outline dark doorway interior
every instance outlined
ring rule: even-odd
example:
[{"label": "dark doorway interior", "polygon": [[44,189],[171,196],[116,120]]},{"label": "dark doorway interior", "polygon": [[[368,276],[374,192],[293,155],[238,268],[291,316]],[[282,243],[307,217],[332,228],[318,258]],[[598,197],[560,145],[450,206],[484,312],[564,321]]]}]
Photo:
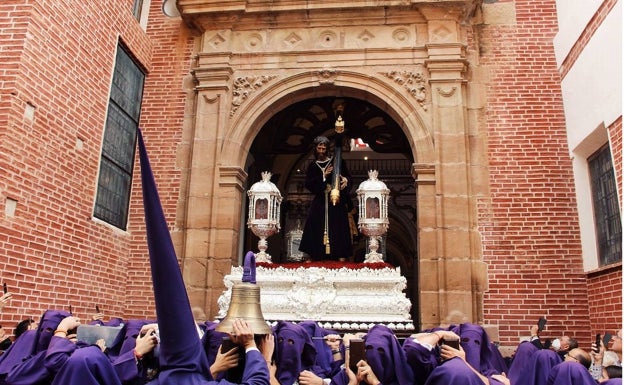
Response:
[{"label": "dark doorway interior", "polygon": [[[388,208],[390,225],[388,232],[382,242],[382,249],[386,262],[401,268],[401,272],[407,279],[406,294],[412,303],[412,319],[418,324],[418,311],[416,207],[416,198],[411,168],[413,161],[412,149],[401,127],[385,111],[366,101],[353,98],[324,97],[304,100],[291,105],[272,116],[262,128],[251,146],[246,170],[249,175],[247,189],[261,179],[261,172],[270,171],[273,175],[271,180],[279,189],[283,197],[280,222],[282,227],[280,232],[268,238],[268,251],[274,263],[287,262],[289,232],[303,227],[311,196],[303,186],[306,167],[312,160],[312,143],[315,137],[323,135],[333,139],[338,106],[343,108],[342,116],[345,123],[345,141],[351,144],[344,147],[343,156],[353,177],[352,200],[358,206],[356,191],[361,182],[368,179],[368,170],[377,170],[381,179],[391,191]],[[366,252],[367,238],[360,234],[354,241],[354,254],[350,260],[362,261]],[[245,227],[244,250],[257,251],[258,238]]]}]

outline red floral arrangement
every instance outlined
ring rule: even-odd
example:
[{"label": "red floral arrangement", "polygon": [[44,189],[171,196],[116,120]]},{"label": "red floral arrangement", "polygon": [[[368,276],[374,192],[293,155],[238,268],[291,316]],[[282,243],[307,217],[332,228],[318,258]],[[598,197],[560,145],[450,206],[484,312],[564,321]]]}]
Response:
[{"label": "red floral arrangement", "polygon": [[393,268],[395,267],[385,262],[367,263],[357,263],[351,262],[331,261],[326,261],[294,262],[284,263],[274,263],[258,262],[257,265],[264,268],[273,269],[282,267],[288,269],[297,269],[301,267],[308,268],[316,267],[316,268],[339,269],[343,268],[354,269],[364,269],[362,268],[376,269]]}]

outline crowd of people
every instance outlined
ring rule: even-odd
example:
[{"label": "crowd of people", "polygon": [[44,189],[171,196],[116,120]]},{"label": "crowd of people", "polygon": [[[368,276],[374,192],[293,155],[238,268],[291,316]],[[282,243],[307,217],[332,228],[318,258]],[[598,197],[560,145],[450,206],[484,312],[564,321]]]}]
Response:
[{"label": "crowd of people", "polygon": [[[532,339],[519,343],[513,356],[505,358],[481,326],[467,322],[423,331],[404,338],[398,336],[386,326],[379,324],[362,333],[340,333],[320,327],[315,321],[297,322],[281,321],[272,326],[272,334],[255,335],[245,322],[240,320],[231,333],[216,331],[217,322],[196,320],[196,338],[200,341],[209,367],[208,381],[224,384],[285,385],[445,385],[449,384],[486,385],[508,384],[517,385],[569,385],[621,384],[622,330],[618,331],[605,346],[601,341],[600,346],[593,345],[589,351],[579,348],[575,339],[563,336],[552,341],[540,337],[536,326],[531,328]],[[164,370],[159,357],[159,326],[155,320],[123,320],[114,317],[105,322],[103,313],[94,314],[88,324],[120,329],[119,335],[108,347],[102,339],[91,343],[77,339],[77,329],[83,326],[80,319],[66,311],[48,310],[34,326],[17,337],[0,357],[0,384],[14,385],[63,384],[139,385],[157,383],[194,383],[157,380]]]}]

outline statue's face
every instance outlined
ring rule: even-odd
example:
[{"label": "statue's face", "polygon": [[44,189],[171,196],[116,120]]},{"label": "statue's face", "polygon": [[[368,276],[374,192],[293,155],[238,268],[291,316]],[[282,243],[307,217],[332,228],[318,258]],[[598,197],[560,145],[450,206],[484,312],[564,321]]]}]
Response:
[{"label": "statue's face", "polygon": [[316,151],[318,158],[323,159],[327,157],[327,145],[324,143],[320,143],[316,145]]}]

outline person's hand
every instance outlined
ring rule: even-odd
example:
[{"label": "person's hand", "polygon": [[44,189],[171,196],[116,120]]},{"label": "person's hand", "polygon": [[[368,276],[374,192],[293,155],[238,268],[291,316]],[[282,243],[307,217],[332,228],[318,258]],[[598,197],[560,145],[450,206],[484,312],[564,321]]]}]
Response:
[{"label": "person's hand", "polygon": [[376,385],[381,384],[379,380],[376,376],[372,369],[364,360],[360,360],[357,364],[358,369],[357,376],[356,375],[358,381],[363,381],[367,383],[365,384],[372,385]]},{"label": "person's hand", "polygon": [[254,339],[254,335],[253,331],[251,327],[245,320],[239,319],[235,319],[233,322],[233,334],[230,335],[231,339],[237,344],[241,346],[246,350],[252,347],[256,347]]},{"label": "person's hand", "polygon": [[351,338],[352,339],[361,339],[367,333],[363,333],[362,332],[358,333],[354,333],[356,334],[348,333],[344,334],[343,337],[343,343],[345,347],[349,347]]},{"label": "person's hand", "polygon": [[440,346],[440,355],[442,359],[446,361],[447,360],[456,357],[460,357],[464,362],[465,360],[465,353],[463,349],[460,344],[460,349],[458,350],[451,347],[448,345],[444,344]]},{"label": "person's hand", "polygon": [[210,371],[214,379],[220,373],[228,370],[237,366],[239,357],[239,347],[236,347],[228,351],[229,352],[222,353],[222,344],[218,350],[214,363],[210,367]]},{"label": "person's hand", "polygon": [[342,190],[346,187],[348,183],[348,180],[345,176],[344,178],[341,174],[340,179],[340,190]]},{"label": "person's hand", "polygon": [[357,385],[358,383],[357,377],[355,373],[354,374],[348,366],[346,364],[344,369],[346,374],[347,374],[348,380],[348,385]]},{"label": "person's hand", "polygon": [[92,321],[103,320],[104,316],[104,314],[100,312],[99,312],[92,315]]},{"label": "person's hand", "polygon": [[329,346],[331,350],[339,350],[342,339],[341,338],[338,334],[329,334],[324,337],[324,339],[325,343]]},{"label": "person's hand", "polygon": [[268,365],[271,362],[275,347],[275,342],[274,335],[271,333],[264,335],[260,341],[260,345],[258,347]]},{"label": "person's hand", "polygon": [[68,331],[72,330],[77,328],[81,323],[79,318],[74,316],[69,316],[67,317],[66,317],[61,321],[57,327],[56,331],[64,331],[66,335]]},{"label": "person's hand", "polygon": [[156,335],[156,330],[152,323],[151,327],[145,328],[146,324],[141,330],[139,334],[136,339],[135,346],[135,352],[138,356],[142,356],[152,351],[158,343],[158,339]]},{"label": "person's hand", "polygon": [[596,346],[595,342],[593,343],[591,348],[589,352],[590,355],[593,363],[597,365],[602,365],[604,354],[606,349],[602,341],[600,342],[600,346],[597,353],[595,350]]},{"label": "person's hand", "polygon": [[96,344],[101,350],[103,353],[106,349],[105,339],[104,341],[104,339],[98,339],[96,342]]},{"label": "person's hand", "polygon": [[0,297],[0,312],[1,312],[5,305],[8,304],[8,303],[12,297],[12,294],[9,292],[5,293]]},{"label": "person's hand", "polygon": [[333,165],[331,164],[330,164],[325,168],[324,175],[322,175],[326,178],[328,176],[332,173],[333,169]]},{"label": "person's hand", "polygon": [[298,381],[300,385],[324,385],[324,383],[323,379],[312,372],[307,370],[303,370],[299,375],[299,381]]},{"label": "person's hand", "polygon": [[507,378],[505,373],[504,372],[501,374],[496,374],[491,376],[491,378],[496,380],[505,385],[511,385],[509,378]]},{"label": "person's hand", "polygon": [[530,329],[531,338],[532,337],[537,337],[539,334],[539,330],[538,325],[532,325]]}]

